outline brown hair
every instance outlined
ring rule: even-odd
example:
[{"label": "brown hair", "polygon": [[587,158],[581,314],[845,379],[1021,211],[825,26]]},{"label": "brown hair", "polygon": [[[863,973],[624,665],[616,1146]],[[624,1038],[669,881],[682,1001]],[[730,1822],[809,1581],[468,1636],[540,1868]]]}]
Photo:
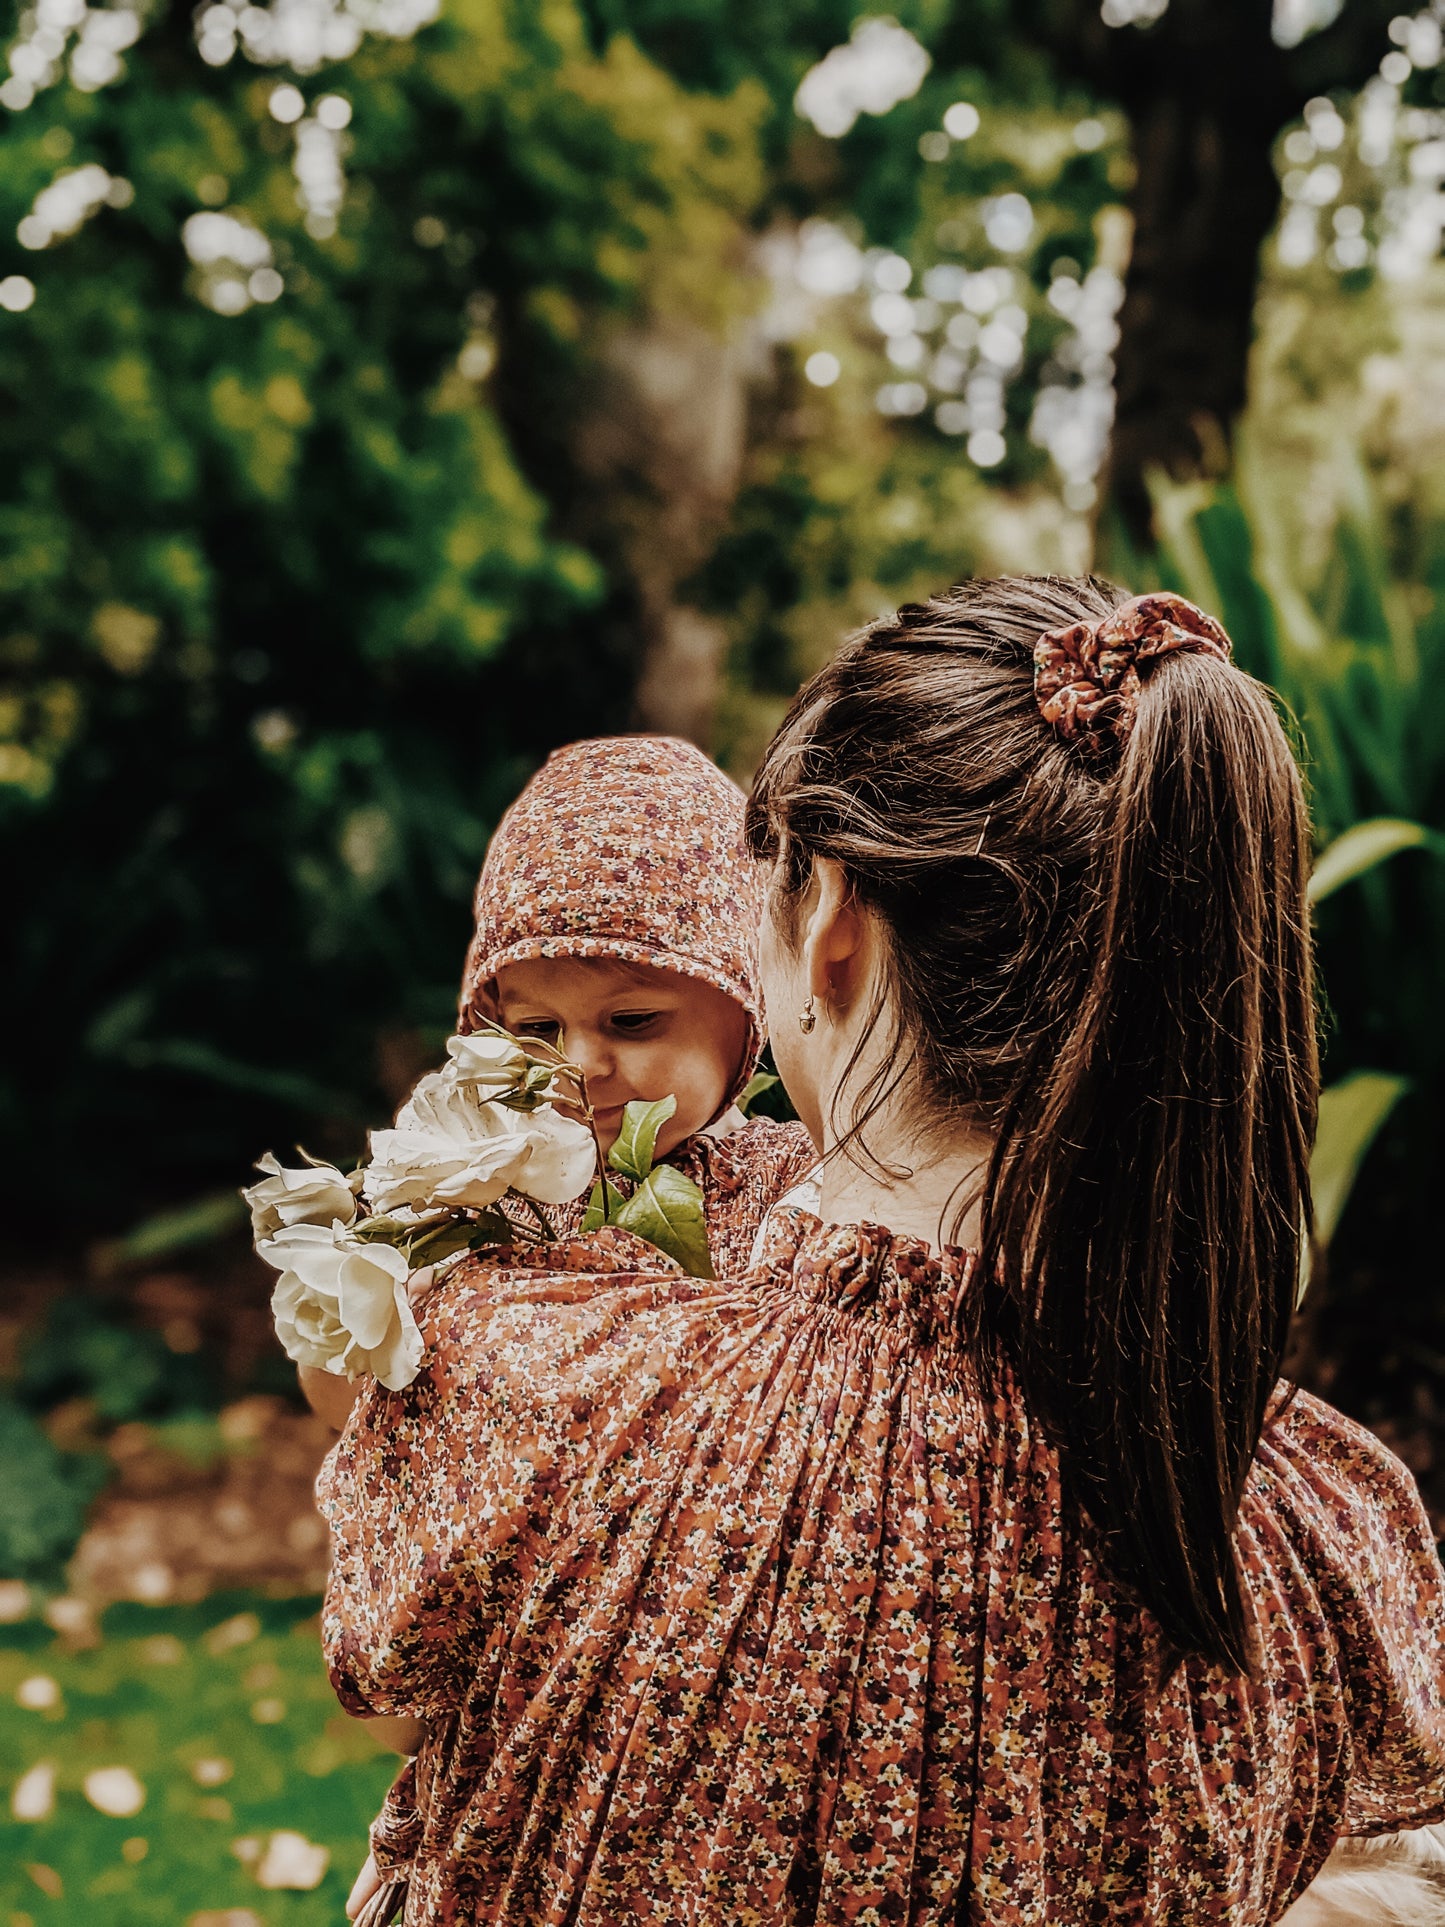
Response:
[{"label": "brown hair", "polygon": [[1301,781],[1268,691],[1218,656],[1178,653],[1147,667],[1129,739],[1084,755],[1043,720],[1033,690],[1033,650],[1041,633],[1105,616],[1125,593],[1098,578],[974,581],[878,623],[854,639],[800,691],[766,755],[748,810],[749,847],[775,870],[784,916],[821,856],[836,860],[886,935],[888,967],[876,1014],[895,1011],[894,1049],[854,1105],[849,1138],[906,1079],[938,1120],[970,1116],[998,1133],[983,1200],[981,1288],[972,1310],[980,1360],[1004,1357],[1059,1450],[1066,1487],[1103,1534],[1112,1568],[1159,1620],[1168,1652],[1248,1668],[1251,1639],[1232,1545],[1239,1503],[1278,1375],[1309,1222],[1308,1159],[1317,1102],[1316,1041],[1305,887],[1309,838]]}]

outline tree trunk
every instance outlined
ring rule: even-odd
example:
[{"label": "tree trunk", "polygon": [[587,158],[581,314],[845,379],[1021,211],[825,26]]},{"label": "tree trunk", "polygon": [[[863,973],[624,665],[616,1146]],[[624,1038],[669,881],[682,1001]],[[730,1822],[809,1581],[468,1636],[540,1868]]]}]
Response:
[{"label": "tree trunk", "polygon": [[1203,90],[1154,93],[1135,110],[1134,141],[1137,177],[1131,200],[1134,231],[1117,356],[1117,408],[1109,477],[1112,495],[1132,532],[1142,536],[1149,528],[1148,471],[1158,466],[1176,477],[1220,474],[1227,463],[1232,424],[1244,406],[1260,248],[1274,223],[1280,196],[1269,148],[1277,123],[1244,128]]},{"label": "tree trunk", "polygon": [[1115,99],[1130,117],[1137,174],[1130,201],[1135,237],[1120,320],[1116,424],[1108,482],[1133,536],[1150,538],[1147,472],[1157,466],[1178,477],[1217,472],[1227,458],[1232,426],[1245,401],[1260,248],[1274,222],[1280,199],[1271,157],[1274,139],[1312,95],[1363,83],[1379,61],[1396,0],[1349,0],[1331,26],[1289,50],[1274,44],[1270,0],[1169,0],[1161,17],[1147,28],[1105,26],[1097,0],[1017,0],[1010,22],[1100,96]]},{"label": "tree trunk", "polygon": [[688,603],[684,585],[708,557],[726,521],[741,478],[746,428],[746,383],[738,348],[693,326],[656,321],[615,337],[602,358],[603,378],[592,408],[577,421],[572,444],[578,468],[593,484],[634,589],[642,663],[634,697],[634,726],[686,737],[709,748],[728,639],[725,624]]}]

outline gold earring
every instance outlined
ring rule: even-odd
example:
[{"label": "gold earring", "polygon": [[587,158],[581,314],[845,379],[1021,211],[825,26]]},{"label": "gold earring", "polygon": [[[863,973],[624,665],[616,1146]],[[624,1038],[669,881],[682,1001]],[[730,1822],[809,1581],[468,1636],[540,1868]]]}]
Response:
[{"label": "gold earring", "polygon": [[817,1017],[814,996],[810,995],[807,1000],[799,1017],[799,1028],[805,1034],[811,1034],[816,1027]]}]

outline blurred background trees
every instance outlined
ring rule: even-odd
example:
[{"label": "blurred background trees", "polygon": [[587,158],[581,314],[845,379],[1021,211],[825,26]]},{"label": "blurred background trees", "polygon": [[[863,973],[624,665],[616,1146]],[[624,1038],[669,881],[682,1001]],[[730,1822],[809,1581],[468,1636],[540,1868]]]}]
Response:
[{"label": "blurred background trees", "polygon": [[754,0],[205,0],[199,7],[28,0],[13,13],[0,92],[0,817],[11,1028],[0,1091],[11,1179],[32,1220],[138,1259],[223,1228],[251,1153],[271,1141],[348,1155],[446,1032],[476,867],[495,816],[550,746],[578,735],[643,724],[694,735],[745,779],[791,691],[852,623],[972,570],[1100,567],[1186,586],[1227,613],[1243,654],[1296,709],[1324,845],[1367,818],[1420,829],[1320,908],[1334,1083],[1367,1072],[1384,1132],[1345,1223],[1356,1269],[1424,1250],[1427,1144],[1445,1081],[1431,1010],[1441,928],[1441,486],[1431,451],[1445,419],[1440,258],[1445,150],[1441,10],[1342,0],[916,0],[883,17],[831,0],[784,8]]}]

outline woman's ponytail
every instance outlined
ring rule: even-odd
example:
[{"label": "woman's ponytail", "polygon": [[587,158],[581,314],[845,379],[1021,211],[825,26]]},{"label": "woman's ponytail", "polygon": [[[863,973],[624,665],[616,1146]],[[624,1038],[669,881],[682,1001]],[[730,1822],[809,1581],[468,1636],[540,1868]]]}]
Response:
[{"label": "woman's ponytail", "polygon": [[1308,1162],[1318,1087],[1306,891],[1308,828],[1299,776],[1267,690],[1227,663],[1228,640],[1203,613],[1170,597],[1132,600],[1105,582],[1031,578],[969,583],[864,631],[802,690],[764,760],[748,810],[754,855],[787,858],[779,888],[801,890],[815,857],[836,859],[887,932],[897,1034],[887,1060],[946,1124],[962,1114],[998,1133],[984,1209],[977,1333],[981,1359],[1005,1358],[1058,1448],[1066,1488],[1095,1522],[1112,1569],[1159,1621],[1167,1653],[1247,1668],[1251,1645],[1233,1545],[1239,1502],[1278,1375],[1309,1219]]},{"label": "woman's ponytail", "polygon": [[1065,1478],[1103,1535],[1112,1569],[1151,1607],[1172,1652],[1247,1667],[1247,1619],[1232,1545],[1238,1505],[1280,1369],[1309,1218],[1308,1159],[1315,1122],[1317,1071],[1305,889],[1308,830],[1299,776],[1266,691],[1210,656],[1178,655],[1145,680],[1111,790],[1093,890],[1093,955],[1072,1021],[1005,1110],[984,1217],[985,1272],[1002,1283],[992,1310],[1028,1397],[1059,1445]]}]

